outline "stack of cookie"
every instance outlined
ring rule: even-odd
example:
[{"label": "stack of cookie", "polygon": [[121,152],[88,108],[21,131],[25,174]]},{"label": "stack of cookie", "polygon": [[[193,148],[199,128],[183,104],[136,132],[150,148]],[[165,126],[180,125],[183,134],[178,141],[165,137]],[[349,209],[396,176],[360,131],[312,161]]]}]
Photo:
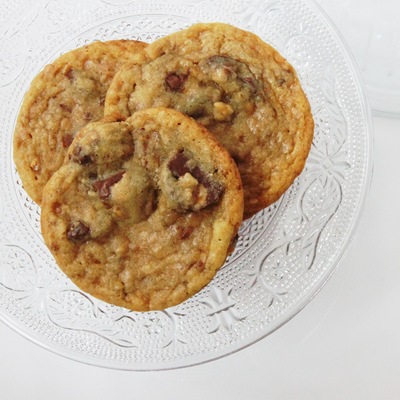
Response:
[{"label": "stack of cookie", "polygon": [[134,41],[96,42],[65,54],[49,65],[35,78],[23,101],[14,136],[14,160],[27,193],[42,207],[41,218],[43,237],[59,266],[75,284],[88,293],[110,303],[139,311],[162,309],[182,302],[208,284],[233,248],[240,223],[277,200],[287,189],[303,169],[313,139],[313,121],[309,104],[293,68],[278,52],[253,34],[225,24],[210,23],[197,25],[162,38],[148,45]]}]

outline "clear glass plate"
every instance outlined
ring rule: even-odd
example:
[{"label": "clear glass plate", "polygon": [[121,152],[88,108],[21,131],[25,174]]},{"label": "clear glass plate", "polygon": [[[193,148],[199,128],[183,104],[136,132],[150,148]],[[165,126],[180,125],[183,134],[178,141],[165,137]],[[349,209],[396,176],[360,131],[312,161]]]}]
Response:
[{"label": "clear glass plate", "polygon": [[[314,3],[304,0],[219,0],[154,1],[112,0],[81,2],[52,0],[43,2],[14,1],[1,3],[0,60],[0,318],[23,335],[43,347],[78,361],[106,367],[131,370],[146,370],[176,368],[200,363],[224,356],[251,344],[274,331],[301,310],[320,289],[333,272],[352,238],[365,202],[371,175],[371,122],[363,88],[353,62],[335,29]],[[63,52],[95,40],[129,38],[149,41],[200,21],[223,21],[254,32],[273,45],[295,66],[311,103],[315,122],[315,137],[305,170],[279,201],[242,225],[236,249],[211,283],[198,294],[179,306],[157,312],[137,313],[109,305],[82,293],[60,272],[43,242],[39,227],[40,211],[23,190],[12,160],[12,137],[16,118],[23,96],[36,72]]]},{"label": "clear glass plate", "polygon": [[398,0],[337,0],[333,1],[327,0],[318,0],[318,2],[326,11],[340,30],[348,44],[357,62],[366,86],[370,104],[374,114],[386,117],[400,117],[400,30],[399,21],[400,5]]}]

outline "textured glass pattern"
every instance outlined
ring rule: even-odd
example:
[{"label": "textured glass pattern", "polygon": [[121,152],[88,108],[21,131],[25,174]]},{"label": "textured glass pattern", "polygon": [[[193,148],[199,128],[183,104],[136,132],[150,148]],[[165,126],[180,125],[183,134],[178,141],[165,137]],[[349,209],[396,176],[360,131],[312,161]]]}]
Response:
[{"label": "textured glass pattern", "polygon": [[[304,307],[331,275],[350,241],[362,211],[371,175],[371,126],[363,91],[350,57],[335,31],[314,4],[305,0],[204,0],[162,1],[112,0],[72,1],[50,0],[35,2],[13,0],[1,2],[0,11],[0,318],[25,336],[46,348],[79,361],[115,368],[139,370],[175,368],[212,360],[242,348],[271,333]],[[181,305],[159,312],[137,313],[103,303],[78,290],[59,270],[43,242],[40,231],[40,210],[27,196],[22,187],[12,160],[12,137],[16,118],[23,97],[33,77],[49,62],[65,51],[95,40],[130,38],[149,41],[201,21],[222,21],[253,31],[278,49],[296,68],[311,103],[315,122],[315,138],[305,170],[279,201],[243,224],[236,249],[211,283],[202,291]]]}]

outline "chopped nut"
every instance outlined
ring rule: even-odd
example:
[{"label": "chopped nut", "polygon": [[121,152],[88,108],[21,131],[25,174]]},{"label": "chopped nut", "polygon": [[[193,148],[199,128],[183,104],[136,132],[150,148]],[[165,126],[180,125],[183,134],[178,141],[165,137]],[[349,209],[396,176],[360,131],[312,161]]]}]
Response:
[{"label": "chopped nut", "polygon": [[230,105],[223,102],[216,102],[213,104],[214,110],[213,108],[214,119],[218,121],[230,121],[232,118],[234,111]]}]

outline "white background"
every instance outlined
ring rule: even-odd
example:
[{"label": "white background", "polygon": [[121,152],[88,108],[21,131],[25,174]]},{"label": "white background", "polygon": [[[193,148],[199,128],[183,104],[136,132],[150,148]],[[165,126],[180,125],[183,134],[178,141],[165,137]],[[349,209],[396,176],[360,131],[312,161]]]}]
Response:
[{"label": "white background", "polygon": [[276,332],[250,347],[223,359],[202,365],[179,370],[146,373],[109,370],[85,365],[54,354],[28,341],[0,322],[0,400],[29,399],[82,399],[89,400],[140,399],[208,400],[219,399],[290,399],[299,400],[330,399],[375,400],[400,399],[400,187],[399,183],[400,161],[400,119],[386,119],[374,116],[374,175],[366,208],[356,235],[349,249],[334,275],[322,290],[303,311]]}]

